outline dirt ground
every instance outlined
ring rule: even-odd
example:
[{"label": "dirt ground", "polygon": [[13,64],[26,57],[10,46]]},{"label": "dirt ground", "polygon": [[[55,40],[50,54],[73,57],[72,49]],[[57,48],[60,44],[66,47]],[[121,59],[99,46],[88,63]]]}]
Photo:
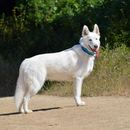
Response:
[{"label": "dirt ground", "polygon": [[40,95],[33,97],[30,103],[30,108],[32,108],[34,112],[29,114],[18,114],[16,110],[15,109],[15,105],[13,99],[13,97],[1,98],[0,99],[0,130],[130,130],[130,98],[126,97],[91,97],[83,98],[86,102],[86,106],[80,107],[76,107],[74,101],[72,97],[65,97],[43,96],[38,96]]}]

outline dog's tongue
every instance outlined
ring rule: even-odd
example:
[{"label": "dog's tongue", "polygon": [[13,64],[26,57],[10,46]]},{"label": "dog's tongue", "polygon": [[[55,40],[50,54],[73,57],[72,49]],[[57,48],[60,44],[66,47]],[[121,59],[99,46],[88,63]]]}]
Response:
[{"label": "dog's tongue", "polygon": [[96,58],[99,58],[99,48],[98,50],[94,49],[93,49],[90,47],[91,50],[96,53]]},{"label": "dog's tongue", "polygon": [[99,58],[99,50],[97,50],[96,53],[96,58]]}]

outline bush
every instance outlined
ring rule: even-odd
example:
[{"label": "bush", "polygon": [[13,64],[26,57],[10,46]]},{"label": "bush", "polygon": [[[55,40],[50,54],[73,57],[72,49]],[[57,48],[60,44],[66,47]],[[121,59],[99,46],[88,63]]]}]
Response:
[{"label": "bush", "polygon": [[[82,1],[74,0],[53,0],[55,1],[50,0],[46,1],[46,0],[20,0],[16,2],[16,6],[13,8],[11,16],[1,15],[0,20],[0,45],[1,57],[11,59],[17,55],[17,59],[22,60],[26,57],[29,57],[39,53],[48,52],[53,52],[67,48],[78,42],[81,32],[83,25],[86,24],[92,28],[95,23],[99,24],[100,29],[101,33],[101,37],[102,45],[105,46],[108,42],[113,49],[118,45],[123,43],[128,46],[130,41],[129,34],[129,22],[130,19],[129,14],[129,1],[125,0],[105,0],[107,1],[101,0],[86,0]],[[18,50],[12,52],[13,50]]]},{"label": "bush", "polygon": [[[94,69],[91,75],[85,79],[83,86],[83,96],[98,96],[105,95],[103,96],[113,95],[117,95],[130,96],[130,85],[129,87],[130,81],[130,50],[125,45],[121,45],[121,46],[116,48],[112,50],[109,49],[109,47],[103,48],[101,48],[100,56],[98,60],[97,58],[96,61]],[[73,88],[71,83],[63,82],[61,83],[57,82],[52,83],[54,84],[50,83],[47,84],[43,87],[47,89],[43,89],[42,93],[47,94],[64,96],[68,96],[73,95]]]},{"label": "bush", "polygon": [[130,66],[130,61],[129,57],[130,55],[130,51],[125,45],[121,45],[121,46],[116,48],[112,50],[110,50],[108,46],[106,49],[102,48],[101,52],[101,56],[99,60],[97,60],[95,69],[91,76],[87,79],[86,80],[86,86],[84,92],[90,96],[105,95],[130,95],[130,90],[129,86],[130,80],[130,69],[129,64]]}]

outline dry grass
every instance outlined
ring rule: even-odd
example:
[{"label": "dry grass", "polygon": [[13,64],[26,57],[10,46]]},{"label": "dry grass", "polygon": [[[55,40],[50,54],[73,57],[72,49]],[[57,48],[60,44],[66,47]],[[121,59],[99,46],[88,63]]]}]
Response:
[{"label": "dry grass", "polygon": [[[89,77],[86,78],[83,85],[83,96],[97,96],[106,95],[104,96],[111,95],[121,95],[130,96],[130,49],[123,45],[121,46],[111,50],[107,47],[105,49],[103,48],[101,49],[100,58],[96,60],[94,68],[94,70]],[[14,95],[15,87],[18,74],[18,70],[19,66],[13,63],[13,64],[3,60],[4,59],[0,59],[0,73],[1,71],[0,77],[1,81],[0,82],[0,96],[9,96]],[[51,82],[47,81],[40,93],[41,94],[55,95],[62,96],[68,96],[73,95],[73,87],[72,83],[62,82]]]},{"label": "dry grass", "polygon": [[[115,48],[117,49],[110,50],[108,47],[104,49],[103,47],[101,50],[100,58],[96,60],[94,70],[91,75],[87,78],[85,80],[83,86],[83,96],[97,96],[106,95],[104,96],[111,95],[119,95],[130,96],[130,49],[127,47],[123,45],[122,46]],[[72,83],[62,82],[47,82],[40,93],[55,95],[64,96],[68,96],[73,95],[73,90]]]}]

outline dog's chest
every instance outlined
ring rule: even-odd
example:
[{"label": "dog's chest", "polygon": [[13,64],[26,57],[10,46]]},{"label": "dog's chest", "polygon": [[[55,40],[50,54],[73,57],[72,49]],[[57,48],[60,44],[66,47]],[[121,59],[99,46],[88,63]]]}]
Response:
[{"label": "dog's chest", "polygon": [[88,61],[88,63],[86,71],[86,76],[90,74],[92,72],[94,65],[94,60],[92,59]]},{"label": "dog's chest", "polygon": [[94,58],[89,58],[89,59],[84,61],[80,61],[80,65],[78,70],[77,71],[77,75],[81,76],[82,77],[86,77],[87,76],[92,72],[94,64]]}]

